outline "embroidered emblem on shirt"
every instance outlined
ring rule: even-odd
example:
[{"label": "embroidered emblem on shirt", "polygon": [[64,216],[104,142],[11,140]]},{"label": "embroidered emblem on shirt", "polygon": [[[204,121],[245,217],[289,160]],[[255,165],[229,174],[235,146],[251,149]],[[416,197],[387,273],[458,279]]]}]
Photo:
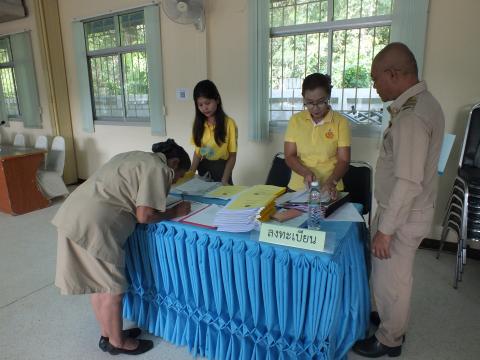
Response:
[{"label": "embroidered emblem on shirt", "polygon": [[325,137],[328,139],[333,139],[334,135],[334,134],[332,130],[333,129],[329,129],[325,134]]},{"label": "embroidered emblem on shirt", "polygon": [[417,103],[417,98],[416,96],[412,96],[404,103],[400,110],[414,109]]},{"label": "embroidered emblem on shirt", "polygon": [[208,159],[213,157],[215,153],[214,149],[210,147],[201,147],[200,150],[200,155]]}]

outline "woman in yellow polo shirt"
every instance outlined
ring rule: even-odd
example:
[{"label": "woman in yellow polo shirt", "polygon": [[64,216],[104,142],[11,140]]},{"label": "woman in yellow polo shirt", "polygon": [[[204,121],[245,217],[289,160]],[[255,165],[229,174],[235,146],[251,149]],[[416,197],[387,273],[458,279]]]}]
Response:
[{"label": "woman in yellow polo shirt", "polygon": [[198,170],[199,175],[202,176],[209,174],[212,180],[220,182],[225,185],[232,184],[232,172],[236,161],[237,145],[237,128],[234,120],[226,115],[223,109],[220,95],[214,83],[209,80],[203,80],[196,85],[193,92],[196,113],[193,127],[191,143],[195,145],[195,149],[190,172],[194,174]]},{"label": "woman in yellow polo shirt", "polygon": [[292,175],[288,187],[293,190],[297,191],[309,186],[314,179],[318,180],[323,191],[328,191],[332,197],[336,197],[337,191],[343,190],[342,178],[348,169],[350,158],[350,131],[348,120],[337,112],[332,110],[329,102],[332,88],[330,76],[316,73],[307,76],[302,83],[302,94],[306,110],[293,115],[289,121],[288,127],[285,136],[284,149],[286,162],[292,170]]}]

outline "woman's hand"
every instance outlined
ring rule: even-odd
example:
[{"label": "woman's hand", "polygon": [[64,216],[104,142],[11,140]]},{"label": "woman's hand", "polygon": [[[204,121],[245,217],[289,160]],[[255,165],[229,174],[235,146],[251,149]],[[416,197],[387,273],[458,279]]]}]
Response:
[{"label": "woman's hand", "polygon": [[229,186],[230,185],[228,180],[226,180],[222,179],[221,182],[223,186]]},{"label": "woman's hand", "polygon": [[327,181],[321,188],[321,192],[325,192],[329,194],[331,200],[336,200],[338,195],[336,188],[336,184],[330,181]]},{"label": "woman's hand", "polygon": [[193,170],[191,169],[187,171],[183,177],[183,178],[188,179],[190,179],[194,177],[196,172],[196,170]]},{"label": "woman's hand", "polygon": [[314,181],[316,179],[314,173],[310,171],[308,171],[304,177],[304,182],[307,189],[309,189],[312,181]]},{"label": "woman's hand", "polygon": [[190,213],[191,211],[191,203],[187,201],[182,201],[182,202],[178,204],[173,207],[173,212],[174,210],[175,216],[173,217],[179,217],[184,216]]}]

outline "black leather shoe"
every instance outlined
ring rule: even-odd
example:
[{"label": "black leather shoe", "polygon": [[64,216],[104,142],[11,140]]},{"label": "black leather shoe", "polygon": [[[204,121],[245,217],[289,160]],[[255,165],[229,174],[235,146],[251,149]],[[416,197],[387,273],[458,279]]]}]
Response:
[{"label": "black leather shoe", "polygon": [[153,347],[153,342],[150,340],[139,339],[138,341],[139,343],[136,349],[130,350],[115,347],[108,342],[107,341],[106,350],[107,352],[112,355],[124,354],[129,355],[137,355],[142,354],[152,349]]},{"label": "black leather shoe", "polygon": [[373,334],[371,337],[364,340],[357,341],[353,347],[353,351],[359,355],[370,358],[377,358],[386,355],[390,357],[397,357],[401,355],[401,346],[394,347],[390,347],[382,344]]},{"label": "black leather shoe", "polygon": [[[381,320],[377,311],[372,311],[370,314],[370,320],[371,324],[378,328],[380,325]],[[402,343],[405,343],[406,338],[406,334],[405,333],[402,337]]]},{"label": "black leather shoe", "polygon": [[[122,333],[123,337],[137,338],[140,335],[142,331],[140,328],[132,328],[130,329],[122,330]],[[107,351],[107,344],[109,340],[109,338],[107,337],[101,336],[98,345],[101,350],[105,352]]]}]

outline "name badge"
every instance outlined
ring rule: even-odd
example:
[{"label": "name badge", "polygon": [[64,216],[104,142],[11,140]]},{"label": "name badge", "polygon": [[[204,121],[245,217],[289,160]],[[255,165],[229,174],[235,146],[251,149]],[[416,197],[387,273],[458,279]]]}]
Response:
[{"label": "name badge", "polygon": [[286,226],[277,225],[269,223],[262,223],[260,230],[259,240],[263,242],[278,245],[288,246],[307,250],[324,252],[326,233],[321,231],[298,228]]}]

